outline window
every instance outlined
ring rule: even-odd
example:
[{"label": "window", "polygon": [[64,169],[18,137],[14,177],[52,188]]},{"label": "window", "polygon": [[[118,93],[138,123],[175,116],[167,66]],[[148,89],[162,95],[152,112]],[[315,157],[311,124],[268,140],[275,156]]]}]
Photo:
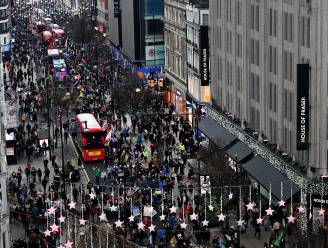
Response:
[{"label": "window", "polygon": [[1,33],[6,32],[8,31],[8,23],[6,22],[4,23],[0,23],[0,32],[3,32]]},{"label": "window", "polygon": [[252,64],[259,66],[259,59],[260,61],[259,56],[260,58],[259,52],[260,54],[259,48],[260,50],[259,44],[259,40],[251,39],[251,49],[250,54],[251,52],[250,56],[251,55],[250,57],[251,63]]},{"label": "window", "polygon": [[239,1],[237,1],[237,12],[236,16],[237,20],[236,19],[237,25],[242,25],[242,3]]},{"label": "window", "polygon": [[227,53],[232,54],[232,31],[228,30],[226,30],[226,49]]},{"label": "window", "polygon": [[257,5],[251,4],[251,29],[257,31],[259,31],[259,5]]},{"label": "window", "polygon": [[283,16],[284,16],[283,22],[284,32],[284,40],[291,42],[293,42],[293,15],[292,13],[284,12]]},{"label": "window", "polygon": [[291,81],[293,80],[293,54],[284,50],[283,53],[283,73],[284,79]]},{"label": "window", "polygon": [[301,45],[305,47],[310,48],[310,18],[308,17],[303,17],[305,16],[301,17],[300,32],[300,41]]},{"label": "window", "polygon": [[269,72],[276,74],[277,74],[277,48],[273,46],[269,46]]},{"label": "window", "polygon": [[271,118],[270,117],[269,123],[270,133],[270,137],[272,142],[275,143],[277,139],[276,136],[277,138],[277,130],[276,132],[277,126],[276,121]]},{"label": "window", "polygon": [[226,11],[226,21],[231,22],[232,20],[232,1],[230,0],[226,0],[226,7],[225,5],[226,9],[225,7]]},{"label": "window", "polygon": [[288,107],[289,103],[288,98],[288,92],[285,88],[283,91],[283,115],[285,119],[288,119]]},{"label": "window", "polygon": [[240,91],[242,90],[242,70],[240,66],[237,66],[236,69],[236,76],[237,90]]},{"label": "window", "polygon": [[236,34],[236,53],[238,57],[242,58],[242,35],[240,34]]},{"label": "window", "polygon": [[289,108],[288,119],[290,121],[292,121],[293,117],[293,112],[294,114],[293,107],[293,93],[291,92],[289,92],[289,104],[288,108],[289,106],[288,110]]},{"label": "window", "polygon": [[258,102],[260,101],[260,89],[259,76],[253,73],[251,73],[250,88],[251,99],[252,99]]},{"label": "window", "polygon": [[237,97],[237,99],[236,112],[237,116],[241,116],[241,102],[240,98]]},{"label": "window", "polygon": [[222,72],[223,74],[222,65],[222,58],[220,57],[218,57],[218,79],[222,81]]},{"label": "window", "polygon": [[272,36],[276,37],[277,35],[277,10],[273,9],[270,9],[269,14],[269,35]]},{"label": "window", "polygon": [[217,0],[217,18],[220,19],[221,19],[221,11],[222,7],[221,6],[221,1],[223,0]]}]

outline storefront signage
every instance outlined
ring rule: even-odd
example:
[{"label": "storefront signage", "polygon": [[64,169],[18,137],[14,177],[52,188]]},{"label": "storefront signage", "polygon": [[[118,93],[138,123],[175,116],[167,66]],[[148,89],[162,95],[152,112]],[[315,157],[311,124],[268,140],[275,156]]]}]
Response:
[{"label": "storefront signage", "polygon": [[328,196],[324,194],[322,198],[320,194],[314,194],[316,195],[312,195],[312,206],[315,207],[321,208],[321,206],[324,208],[328,208]]},{"label": "storefront signage", "polygon": [[6,155],[9,156],[15,155],[15,148],[13,147],[7,147],[6,150]]},{"label": "storefront signage", "polygon": [[208,27],[206,26],[201,26],[200,29],[200,49],[201,53],[200,60],[201,80],[201,86],[208,86],[209,84],[209,46],[208,31]]},{"label": "storefront signage", "polygon": [[[165,57],[164,46],[165,45],[155,45],[151,46],[145,46],[145,55],[146,61],[163,61]],[[158,64],[160,63],[155,63]]]},{"label": "storefront signage", "polygon": [[114,0],[114,18],[119,18],[120,16],[120,0]]},{"label": "storefront signage", "polygon": [[310,68],[309,64],[297,64],[297,130],[296,134],[297,138],[297,150],[308,150],[309,146],[309,78]]}]

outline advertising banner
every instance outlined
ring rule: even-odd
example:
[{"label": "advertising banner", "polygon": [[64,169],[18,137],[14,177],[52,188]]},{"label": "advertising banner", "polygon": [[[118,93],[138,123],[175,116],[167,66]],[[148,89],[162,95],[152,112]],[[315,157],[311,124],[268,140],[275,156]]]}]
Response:
[{"label": "advertising banner", "polygon": [[145,46],[145,57],[146,61],[163,61],[165,57],[164,46],[165,45],[153,45],[149,46]]},{"label": "advertising banner", "polygon": [[296,132],[297,142],[296,141],[297,146],[297,150],[308,150],[309,146],[309,88],[310,68],[309,64],[297,64],[297,121],[297,128]]},{"label": "advertising banner", "polygon": [[206,26],[201,26],[200,29],[200,61],[201,81],[201,86],[208,86],[209,84],[209,46],[208,31],[208,27]]},{"label": "advertising banner", "polygon": [[120,0],[114,0],[114,18],[119,18],[120,16]]}]

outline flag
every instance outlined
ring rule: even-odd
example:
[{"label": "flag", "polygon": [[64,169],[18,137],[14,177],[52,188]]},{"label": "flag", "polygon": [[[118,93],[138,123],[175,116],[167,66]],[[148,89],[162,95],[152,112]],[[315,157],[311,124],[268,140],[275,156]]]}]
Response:
[{"label": "flag", "polygon": [[81,63],[85,65],[87,64],[87,61],[83,58],[82,57]]}]

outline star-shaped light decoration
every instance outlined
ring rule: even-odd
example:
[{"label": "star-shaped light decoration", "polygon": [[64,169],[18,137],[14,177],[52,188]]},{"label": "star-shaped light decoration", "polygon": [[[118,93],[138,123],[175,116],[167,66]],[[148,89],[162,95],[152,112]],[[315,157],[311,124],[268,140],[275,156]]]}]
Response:
[{"label": "star-shaped light decoration", "polygon": [[253,211],[254,209],[255,204],[251,202],[250,202],[246,205],[247,209],[248,210],[249,210]]},{"label": "star-shaped light decoration", "polygon": [[138,229],[142,230],[143,231],[145,226],[143,222],[141,221],[136,225],[138,225]]},{"label": "star-shaped light decoration", "polygon": [[325,212],[326,211],[322,208],[320,208],[320,210],[318,212],[319,216],[324,216]]},{"label": "star-shaped light decoration", "polygon": [[197,215],[194,211],[192,215],[190,215],[190,220],[197,220],[198,216],[198,213]]},{"label": "star-shaped light decoration", "polygon": [[313,219],[312,218],[312,213],[310,211],[309,216],[309,220]]},{"label": "star-shaped light decoration", "polygon": [[64,223],[66,218],[67,217],[62,216],[61,215],[59,219],[58,217],[58,219],[60,223]]},{"label": "star-shaped light decoration", "polygon": [[61,243],[57,248],[65,248]]},{"label": "star-shaped light decoration", "polygon": [[100,221],[107,221],[107,218],[105,213],[103,211],[100,216],[99,214]]},{"label": "star-shaped light decoration", "polygon": [[288,223],[294,223],[294,222],[296,218],[291,214],[291,215],[287,217],[288,221]]},{"label": "star-shaped light decoration", "polygon": [[118,207],[114,205],[113,204],[110,208],[110,211],[115,212],[118,210]]},{"label": "star-shaped light decoration", "polygon": [[279,206],[280,207],[284,207],[285,205],[285,201],[282,199],[278,202]]},{"label": "star-shaped light decoration", "polygon": [[54,202],[54,206],[55,204],[56,208],[60,207],[60,205],[61,205],[59,200],[55,201]]},{"label": "star-shaped light decoration", "polygon": [[73,201],[71,201],[68,205],[70,209],[75,209],[76,205],[77,204]]},{"label": "star-shaped light decoration", "polygon": [[90,198],[91,199],[95,199],[96,195],[95,196],[94,192],[92,192],[89,194]]},{"label": "star-shaped light decoration", "polygon": [[231,191],[228,196],[228,197],[230,201],[233,197],[233,195]]},{"label": "star-shaped light decoration", "polygon": [[208,206],[208,207],[210,211],[213,211],[214,209],[215,208],[211,205]]},{"label": "star-shaped light decoration", "polygon": [[66,248],[72,248],[73,242],[72,242],[69,240],[68,240],[65,245]]},{"label": "star-shaped light decoration", "polygon": [[222,213],[221,213],[218,215],[219,221],[224,221],[226,216]]},{"label": "star-shaped light decoration", "polygon": [[299,213],[304,213],[305,209],[301,204],[298,208]]},{"label": "star-shaped light decoration", "polygon": [[54,232],[58,232],[59,226],[57,226],[54,222],[50,227],[53,233]]},{"label": "star-shaped light decoration", "polygon": [[52,205],[49,209],[47,209],[48,214],[55,214],[56,208],[55,209]]},{"label": "star-shaped light decoration", "polygon": [[187,228],[187,224],[184,222],[182,223],[180,223],[181,230],[182,229],[186,229]]},{"label": "star-shaped light decoration", "polygon": [[205,227],[206,226],[208,226],[209,222],[209,221],[205,219],[206,220],[202,221],[202,225]]},{"label": "star-shaped light decoration", "polygon": [[154,226],[151,222],[151,225],[147,228],[151,231],[149,232],[154,232],[155,230],[155,224]]},{"label": "star-shaped light decoration", "polygon": [[274,210],[270,209],[272,208],[270,207],[266,210],[265,210],[268,216],[270,216],[271,215],[272,217]]},{"label": "star-shaped light decoration", "polygon": [[115,222],[116,228],[122,228],[122,224],[125,222],[123,222],[119,219]]},{"label": "star-shaped light decoration", "polygon": [[164,221],[166,217],[163,213],[160,217],[160,220],[163,221]]},{"label": "star-shaped light decoration", "polygon": [[259,217],[260,218],[256,219],[257,224],[262,224],[263,222],[263,218]]},{"label": "star-shaped light decoration", "polygon": [[132,215],[129,217],[129,221],[132,222],[134,221],[135,217],[136,216]]},{"label": "star-shaped light decoration", "polygon": [[177,207],[173,206],[170,208],[169,207],[170,213],[176,213],[177,209]]},{"label": "star-shaped light decoration", "polygon": [[242,226],[244,224],[244,220],[238,220],[237,223],[238,226]]},{"label": "star-shaped light decoration", "polygon": [[51,231],[49,229],[45,229],[47,230],[43,232],[45,236],[46,237],[51,235]]},{"label": "star-shaped light decoration", "polygon": [[80,226],[84,226],[86,224],[87,220],[86,220],[82,218],[83,219],[79,219],[79,222]]}]

